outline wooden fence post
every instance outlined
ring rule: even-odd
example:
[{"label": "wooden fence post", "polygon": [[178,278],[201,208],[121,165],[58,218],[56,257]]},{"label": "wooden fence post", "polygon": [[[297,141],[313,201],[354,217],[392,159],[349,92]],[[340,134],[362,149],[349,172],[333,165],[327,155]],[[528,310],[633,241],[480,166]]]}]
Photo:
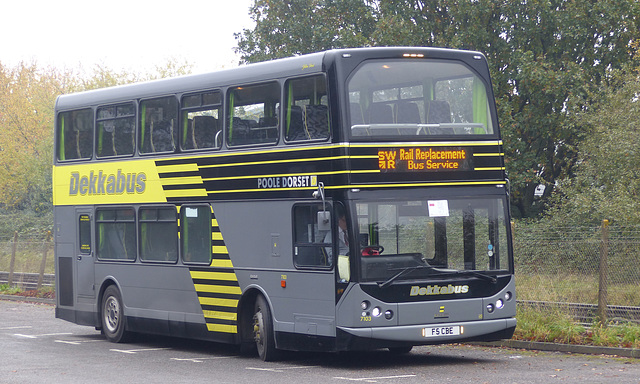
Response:
[{"label": "wooden fence post", "polygon": [[606,324],[607,318],[607,302],[608,258],[609,236],[609,221],[605,219],[602,221],[601,232],[601,244],[599,266],[599,278],[598,301],[598,318],[601,325]]},{"label": "wooden fence post", "polygon": [[42,286],[44,274],[46,266],[47,254],[50,245],[51,237],[51,232],[47,230],[47,234],[43,247],[43,253],[41,262],[39,275],[37,285],[37,290],[40,290]]},{"label": "wooden fence post", "polygon": [[12,252],[11,256],[9,269],[8,286],[12,288],[13,282],[13,277],[15,266],[15,261],[17,245],[18,233],[16,230],[14,233],[12,248]]}]

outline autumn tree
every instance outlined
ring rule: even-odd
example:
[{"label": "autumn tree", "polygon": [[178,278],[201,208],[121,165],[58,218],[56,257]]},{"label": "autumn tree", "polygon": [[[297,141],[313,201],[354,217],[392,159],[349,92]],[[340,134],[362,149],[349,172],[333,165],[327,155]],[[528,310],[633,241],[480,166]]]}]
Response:
[{"label": "autumn tree", "polygon": [[39,71],[36,65],[21,64],[14,68],[8,68],[0,64],[0,151],[2,159],[0,163],[0,203],[6,208],[30,208],[36,211],[48,210],[51,200],[51,178],[53,109],[56,96],[65,91],[61,79],[63,75],[53,70]]},{"label": "autumn tree", "polygon": [[94,65],[89,75],[85,76],[76,75],[72,80],[75,85],[73,91],[81,91],[109,87],[159,79],[164,78],[180,76],[190,74],[194,65],[186,61],[175,58],[170,58],[163,63],[155,66],[154,70],[148,73],[134,72],[126,70],[115,70],[107,66],[100,64]]},{"label": "autumn tree", "polygon": [[[540,213],[558,180],[571,177],[578,158],[577,148],[583,138],[587,136],[589,127],[575,117],[584,110],[595,90],[610,81],[612,72],[633,59],[635,41],[640,38],[640,2],[633,0],[539,0],[516,1],[492,0],[384,0],[370,1],[290,0],[282,2],[256,0],[251,10],[256,26],[237,35],[239,52],[246,63],[334,48],[369,45],[376,46],[402,45],[413,46],[438,46],[482,51],[488,57],[505,145],[507,168],[512,184],[512,202],[515,216],[532,217]],[[356,11],[343,18],[334,18],[323,16],[340,4],[348,4]],[[534,191],[539,184],[546,185],[544,197],[536,202]],[[354,25],[366,25],[356,40],[352,31]],[[293,13],[303,8],[303,18]]]}]

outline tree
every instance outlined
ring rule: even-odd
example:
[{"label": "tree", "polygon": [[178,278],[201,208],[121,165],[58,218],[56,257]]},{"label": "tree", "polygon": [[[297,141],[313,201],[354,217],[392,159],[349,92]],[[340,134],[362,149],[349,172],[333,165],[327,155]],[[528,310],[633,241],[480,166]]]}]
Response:
[{"label": "tree", "polygon": [[[433,46],[478,50],[488,57],[505,145],[506,164],[512,184],[512,201],[515,216],[532,217],[540,213],[557,180],[572,176],[577,159],[577,147],[589,129],[576,119],[576,114],[585,109],[594,90],[610,81],[612,71],[633,59],[636,48],[631,44],[640,38],[640,2],[633,0],[476,0],[386,0],[349,2],[359,10],[351,15],[367,26],[355,41],[353,35],[339,33],[360,22],[355,19],[332,19],[320,16],[342,1],[292,1],[280,2],[257,0],[251,10],[256,22],[256,28],[237,35],[238,49],[246,63],[327,49],[359,45],[383,46],[388,45]],[[313,4],[302,18],[294,15],[293,3]],[[534,193],[539,183],[547,186],[543,199],[536,201]],[[308,27],[320,25],[322,40],[316,29]]]},{"label": "tree", "polygon": [[257,23],[254,30],[245,29],[242,33],[235,33],[238,44],[237,52],[241,54],[241,60],[246,63],[263,61],[329,49],[336,47],[356,47],[368,44],[375,25],[371,9],[361,0],[256,0],[250,11],[251,17]]},{"label": "tree", "polygon": [[162,65],[155,65],[155,72],[147,73],[146,74],[126,71],[127,70],[116,71],[103,65],[95,65],[92,72],[89,77],[76,76],[74,80],[75,86],[73,91],[81,91],[129,84],[137,82],[154,80],[164,78],[186,75],[192,73],[193,65],[185,61],[181,61],[176,58],[170,58]]},{"label": "tree", "polygon": [[630,71],[621,74],[619,79],[599,93],[601,99],[579,116],[580,122],[590,127],[590,134],[579,147],[579,155],[574,176],[560,181],[553,200],[554,204],[549,213],[555,220],[566,225],[597,225],[604,219],[615,220],[628,224],[640,224],[640,150],[640,75],[636,72]]},{"label": "tree", "polygon": [[30,208],[37,212],[48,211],[51,203],[51,178],[53,109],[56,96],[65,91],[62,87],[61,74],[53,70],[39,71],[35,64],[29,65],[22,63],[12,70],[0,64],[0,151],[2,159],[0,163],[0,205],[9,208]]}]

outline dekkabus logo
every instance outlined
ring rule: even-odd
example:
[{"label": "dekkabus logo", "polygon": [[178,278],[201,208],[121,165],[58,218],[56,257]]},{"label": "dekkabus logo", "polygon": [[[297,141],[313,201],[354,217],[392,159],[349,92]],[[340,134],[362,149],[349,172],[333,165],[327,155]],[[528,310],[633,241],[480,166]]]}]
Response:
[{"label": "dekkabus logo", "polygon": [[87,175],[82,175],[78,172],[72,172],[69,185],[69,196],[75,196],[80,195],[84,196],[103,195],[138,194],[144,193],[146,186],[146,175],[144,172],[136,173],[123,173],[119,168],[116,173],[109,174],[105,173],[101,170],[97,172],[92,171]]},{"label": "dekkabus logo", "polygon": [[464,294],[468,293],[469,289],[469,285],[457,285],[455,286],[450,284],[447,286],[429,285],[425,287],[416,286],[412,286],[410,292],[410,296],[440,295],[453,294]]}]

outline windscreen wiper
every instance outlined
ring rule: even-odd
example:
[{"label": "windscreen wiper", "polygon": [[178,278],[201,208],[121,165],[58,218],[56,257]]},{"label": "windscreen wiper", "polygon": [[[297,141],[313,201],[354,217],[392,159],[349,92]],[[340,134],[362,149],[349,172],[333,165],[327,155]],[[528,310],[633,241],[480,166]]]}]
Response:
[{"label": "windscreen wiper", "polygon": [[483,279],[489,281],[494,284],[498,281],[494,276],[492,276],[476,271],[472,270],[468,270],[444,271],[438,269],[427,265],[417,265],[419,266],[408,267],[403,269],[399,272],[383,282],[379,282],[378,285],[381,289],[389,285],[401,276],[409,272],[420,269],[427,269],[436,272],[431,276],[461,275],[469,275]]},{"label": "windscreen wiper", "polygon": [[450,272],[448,273],[459,275],[469,275],[483,279],[495,284],[497,282],[497,278],[477,271],[471,270],[457,270],[459,271]]},{"label": "windscreen wiper", "polygon": [[381,289],[389,285],[398,278],[408,272],[411,272],[415,270],[422,269],[434,270],[437,271],[437,269],[433,267],[426,265],[416,265],[418,266],[408,267],[403,269],[399,272],[385,281],[383,282],[379,282],[378,285]]}]

